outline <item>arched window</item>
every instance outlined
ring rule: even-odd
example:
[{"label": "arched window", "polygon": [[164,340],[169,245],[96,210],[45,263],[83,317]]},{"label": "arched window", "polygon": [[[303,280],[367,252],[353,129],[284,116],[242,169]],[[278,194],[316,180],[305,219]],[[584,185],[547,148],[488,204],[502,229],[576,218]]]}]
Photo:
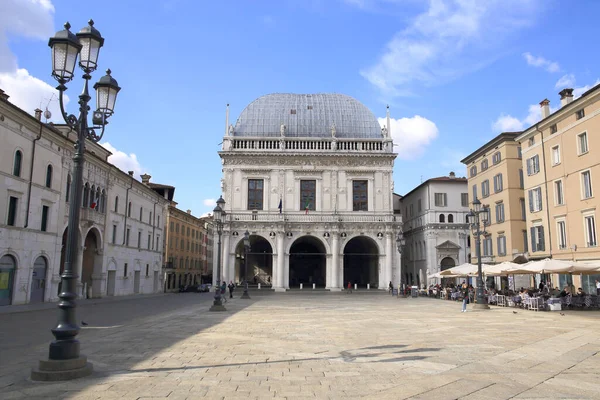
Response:
[{"label": "arched window", "polygon": [[14,158],[13,171],[13,175],[19,177],[21,176],[22,156],[22,152],[18,149],[15,153]]},{"label": "arched window", "polygon": [[96,203],[94,208],[95,208],[96,211],[99,211],[100,209],[101,195],[101,191],[99,187],[97,187],[95,197],[93,201]]},{"label": "arched window", "polygon": [[66,188],[66,196],[65,201],[68,203],[70,201],[70,197],[71,183],[72,183],[70,174],[69,173],[67,177]]},{"label": "arched window", "polygon": [[89,204],[90,191],[89,184],[87,183],[85,183],[84,187],[83,196],[83,200],[82,207],[87,207]]},{"label": "arched window", "polygon": [[128,207],[128,217],[131,217],[131,214],[132,202],[129,202]]},{"label": "arched window", "polygon": [[52,177],[53,169],[51,165],[48,165],[47,167],[46,176],[46,180],[45,184],[47,188],[51,188],[52,182]]},{"label": "arched window", "polygon": [[453,219],[453,214],[449,214],[448,217],[448,223],[452,223],[454,222]]},{"label": "arched window", "polygon": [[445,216],[444,214],[440,214],[439,218],[439,222],[442,223],[446,222],[445,221]]},{"label": "arched window", "polygon": [[89,201],[88,202],[84,202],[85,207],[91,207],[93,203],[95,207],[96,199],[96,190],[95,185],[92,185],[90,192],[89,199]]},{"label": "arched window", "polygon": [[118,213],[119,197],[117,196],[115,197],[115,201],[114,212],[117,213]]}]

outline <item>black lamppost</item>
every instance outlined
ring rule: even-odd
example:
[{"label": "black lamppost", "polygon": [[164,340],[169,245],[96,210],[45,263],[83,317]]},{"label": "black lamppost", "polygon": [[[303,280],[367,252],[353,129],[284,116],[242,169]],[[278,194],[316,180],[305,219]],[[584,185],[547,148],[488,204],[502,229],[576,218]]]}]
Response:
[{"label": "black lamppost", "polygon": [[244,234],[243,245],[244,243],[244,289],[243,293],[241,297],[243,299],[250,299],[249,293],[248,292],[247,269],[248,258],[248,254],[251,248],[250,243],[250,239],[248,229]]},{"label": "black lamppost", "polygon": [[217,267],[215,285],[215,292],[213,304],[210,308],[210,311],[227,311],[222,302],[220,285],[221,277],[221,238],[223,230],[223,224],[226,213],[224,210],[225,202],[221,195],[215,204],[217,204],[213,211],[213,218],[216,226],[218,237]]},{"label": "black lamppost", "polygon": [[478,267],[476,304],[473,305],[473,308],[482,310],[490,308],[484,295],[484,289],[482,269],[481,250],[481,236],[485,234],[485,228],[489,223],[489,206],[482,206],[481,202],[476,197],[472,203],[473,207],[468,214],[469,220],[472,220],[470,226],[476,241],[476,252]]},{"label": "black lamppost", "polygon": [[402,281],[402,254],[406,243],[406,239],[405,239],[402,231],[399,231],[396,240],[397,245],[397,249],[400,255],[400,267],[399,271],[400,275],[399,282],[400,284]]},{"label": "black lamppost", "polygon": [[[99,51],[105,42],[99,31],[93,27],[94,21],[90,20],[87,25],[76,35],[72,33],[68,22],[64,25],[65,29],[56,33],[49,41],[52,52],[52,76],[58,81],[59,99],[62,117],[66,123],[77,135],[73,160],[73,174],[72,191],[70,201],[67,238],[64,269],[61,275],[61,288],[57,326],[51,330],[55,338],[49,349],[49,360],[40,360],[39,369],[32,370],[31,377],[35,380],[67,380],[89,375],[93,369],[92,364],[88,362],[86,357],[80,354],[80,344],[76,337],[80,330],[75,317],[76,298],[75,287],[77,271],[74,265],[79,251],[79,224],[82,201],[83,169],[86,145],[86,139],[96,143],[102,138],[108,119],[113,113],[117,95],[120,89],[116,80],[110,76],[111,70],[95,84],[97,107],[92,116],[92,126],[88,125],[89,102],[91,98],[88,89],[88,83],[91,78],[91,73],[96,70]],[[68,88],[64,85],[73,79],[75,66],[79,55],[79,67],[83,70],[84,87],[79,99],[79,116],[66,113],[62,96]]]}]

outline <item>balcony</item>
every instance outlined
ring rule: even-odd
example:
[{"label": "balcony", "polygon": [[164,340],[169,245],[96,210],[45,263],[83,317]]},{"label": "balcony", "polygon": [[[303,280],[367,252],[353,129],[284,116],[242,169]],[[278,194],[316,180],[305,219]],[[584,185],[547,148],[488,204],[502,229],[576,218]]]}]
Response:
[{"label": "balcony", "polygon": [[232,139],[231,150],[235,151],[239,150],[248,151],[270,151],[278,153],[282,150],[303,151],[331,151],[354,152],[362,152],[367,151],[371,152],[392,153],[392,146],[386,146],[386,139],[342,139],[306,138],[282,138],[239,138]]},{"label": "balcony", "polygon": [[94,224],[99,225],[105,225],[105,214],[99,212],[94,209],[85,207],[81,209],[80,218],[80,223],[86,223],[90,226]]},{"label": "balcony", "polygon": [[370,213],[366,212],[340,213],[334,214],[330,212],[323,212],[309,211],[308,215],[305,212],[283,213],[263,211],[248,211],[246,212],[236,212],[228,213],[226,218],[228,222],[273,222],[296,223],[304,223],[308,222],[315,223],[363,223],[367,222],[402,223],[401,216],[390,213]]}]

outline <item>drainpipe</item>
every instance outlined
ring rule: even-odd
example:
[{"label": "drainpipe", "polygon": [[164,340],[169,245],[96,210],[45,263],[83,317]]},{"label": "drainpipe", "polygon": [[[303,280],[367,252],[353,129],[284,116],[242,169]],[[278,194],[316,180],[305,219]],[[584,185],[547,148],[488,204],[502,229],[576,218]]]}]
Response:
[{"label": "drainpipe", "polygon": [[30,166],[30,173],[28,185],[27,206],[25,220],[24,228],[28,228],[28,225],[31,201],[32,183],[34,163],[36,146],[36,142],[41,139],[42,131],[44,124],[41,122],[42,110],[36,108],[35,112],[35,116],[40,122],[40,126],[38,135],[33,139],[32,148],[32,156]]},{"label": "drainpipe", "polygon": [[127,221],[129,210],[129,205],[128,196],[129,192],[133,185],[133,177],[134,171],[128,171],[129,174],[131,178],[130,185],[130,187],[126,189],[125,209],[124,230],[123,241],[122,245],[126,245],[126,239]]}]

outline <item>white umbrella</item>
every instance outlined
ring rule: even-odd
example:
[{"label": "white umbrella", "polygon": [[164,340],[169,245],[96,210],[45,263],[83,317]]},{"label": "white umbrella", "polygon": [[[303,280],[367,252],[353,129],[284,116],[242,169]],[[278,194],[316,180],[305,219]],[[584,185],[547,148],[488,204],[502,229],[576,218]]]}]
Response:
[{"label": "white umbrella", "polygon": [[514,274],[511,270],[517,270],[523,265],[514,263],[509,261],[506,261],[499,264],[493,265],[486,265],[486,268],[483,268],[483,273],[487,276],[496,276]]},{"label": "white umbrella", "polygon": [[[518,267],[518,269],[524,271],[528,271],[523,273],[537,274],[566,273],[571,273],[574,268],[574,262],[570,261],[551,259],[547,258],[547,259],[536,261],[531,261],[525,264]],[[510,273],[522,273],[524,272],[511,272]]]},{"label": "white umbrella", "polygon": [[600,274],[600,261],[592,261],[590,262],[573,262],[573,269],[572,273],[579,274],[584,274],[589,275]]}]

